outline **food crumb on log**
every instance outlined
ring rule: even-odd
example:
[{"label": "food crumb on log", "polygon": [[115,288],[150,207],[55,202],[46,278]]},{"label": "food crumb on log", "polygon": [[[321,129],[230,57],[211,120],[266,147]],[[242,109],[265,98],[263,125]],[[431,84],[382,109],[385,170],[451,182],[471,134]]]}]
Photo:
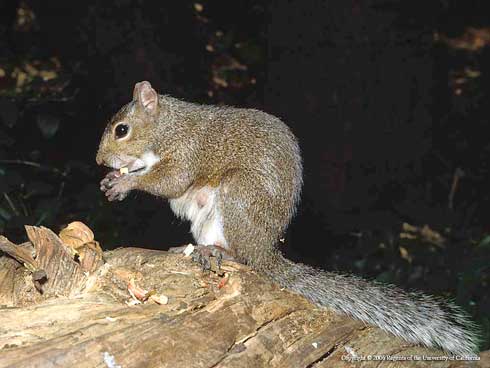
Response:
[{"label": "food crumb on log", "polygon": [[[102,253],[90,233],[79,224],[69,228],[62,237],[43,227],[26,227],[30,244],[15,245],[0,237],[0,244],[11,251],[0,257],[0,303],[18,308],[0,308],[0,367],[45,367],[62,366],[161,367],[269,367],[276,368],[321,367],[346,367],[366,356],[444,356],[443,352],[410,345],[373,327],[315,306],[302,297],[286,291],[242,265],[225,260],[220,267],[223,277],[214,272],[205,272],[188,257],[162,251],[128,247]],[[479,362],[454,361],[438,362],[438,367],[479,367]],[[390,361],[391,367],[426,367],[427,361]],[[376,367],[381,362],[363,360],[363,367]],[[489,354],[484,351],[481,363],[488,362]],[[33,285],[34,280],[40,283],[42,294]],[[127,306],[128,299],[138,301],[137,305]],[[75,229],[79,229],[82,240],[76,240]],[[88,254],[81,251],[87,243]],[[84,269],[84,257],[89,260]]]}]

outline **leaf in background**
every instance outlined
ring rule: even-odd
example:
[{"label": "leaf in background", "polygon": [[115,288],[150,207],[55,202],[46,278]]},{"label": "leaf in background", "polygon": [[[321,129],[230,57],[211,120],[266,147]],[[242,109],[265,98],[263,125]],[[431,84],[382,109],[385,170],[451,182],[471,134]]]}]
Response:
[{"label": "leaf in background", "polygon": [[477,246],[477,248],[482,250],[485,249],[490,249],[490,235],[487,235],[481,240]]},{"label": "leaf in background", "polygon": [[0,120],[6,127],[11,128],[16,124],[18,117],[18,110],[16,104],[11,101],[7,99],[0,99]]},{"label": "leaf in background", "polygon": [[0,219],[3,219],[7,221],[11,219],[12,216],[10,212],[4,208],[0,207]]},{"label": "leaf in background", "polygon": [[54,79],[58,77],[58,73],[57,75],[56,71],[50,70],[41,70],[39,74],[43,79],[44,81],[48,81],[52,79]]},{"label": "leaf in background", "polygon": [[60,119],[58,117],[50,115],[44,114],[40,114],[42,115],[38,115],[36,120],[37,124],[41,131],[44,137],[48,139],[54,136],[58,130],[59,128],[60,123]]}]

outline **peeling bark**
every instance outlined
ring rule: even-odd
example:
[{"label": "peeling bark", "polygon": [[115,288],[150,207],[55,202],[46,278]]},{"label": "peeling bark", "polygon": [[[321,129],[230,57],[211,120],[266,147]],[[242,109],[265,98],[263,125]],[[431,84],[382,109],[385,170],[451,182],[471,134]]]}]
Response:
[{"label": "peeling bark", "polygon": [[[34,268],[27,269],[12,247],[30,248],[26,244],[18,246],[0,237],[0,249],[11,250],[0,258],[0,340],[0,367],[186,367],[287,367],[348,367],[360,364],[347,361],[342,357],[385,355],[400,356],[445,355],[439,351],[411,346],[377,329],[324,309],[317,308],[301,297],[283,290],[240,264],[224,262],[225,279],[214,273],[204,272],[188,258],[160,251],[132,248],[123,248],[103,253],[105,264],[92,252],[88,259],[98,259],[93,272],[82,271],[83,260],[75,260],[56,235],[46,228],[28,227],[31,248],[35,249]],[[485,352],[480,362],[394,362],[364,361],[361,366],[406,367],[475,367],[488,365],[489,353]],[[155,295],[166,295],[169,303],[160,305],[149,299],[141,304],[132,305],[127,286],[132,284]],[[47,278],[41,286],[42,295],[31,274],[42,269]]]}]

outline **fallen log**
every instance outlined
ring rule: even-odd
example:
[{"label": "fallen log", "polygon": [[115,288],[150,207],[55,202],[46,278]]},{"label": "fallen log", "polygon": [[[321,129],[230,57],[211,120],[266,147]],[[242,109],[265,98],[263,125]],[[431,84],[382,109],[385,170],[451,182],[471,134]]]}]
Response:
[{"label": "fallen log", "polygon": [[136,248],[122,248],[102,253],[90,230],[83,225],[58,235],[43,227],[25,227],[30,241],[19,246],[0,236],[0,317],[0,367],[243,367],[350,367],[362,363],[362,367],[428,367],[489,367],[490,352],[481,353],[481,361],[435,360],[447,356],[443,352],[410,345],[373,327],[315,306],[299,296],[281,289],[244,266],[231,262],[224,262],[220,272],[205,272],[187,257],[161,251]]}]

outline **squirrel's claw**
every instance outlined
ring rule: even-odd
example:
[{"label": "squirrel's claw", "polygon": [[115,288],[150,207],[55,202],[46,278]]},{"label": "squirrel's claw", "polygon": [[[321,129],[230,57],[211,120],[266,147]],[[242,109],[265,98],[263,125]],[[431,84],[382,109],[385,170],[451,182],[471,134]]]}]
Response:
[{"label": "squirrel's claw", "polygon": [[105,193],[106,196],[109,201],[113,201],[117,200],[121,201],[126,198],[127,194],[133,189],[134,189],[135,181],[134,177],[129,175],[124,175],[117,171],[111,171],[101,180],[100,185],[100,190]]},{"label": "squirrel's claw", "polygon": [[220,246],[216,245],[196,245],[191,255],[193,261],[197,262],[202,266],[203,270],[211,270],[211,257],[215,258],[217,271],[219,271],[223,260],[234,260],[234,257],[224,248]]},{"label": "squirrel's claw", "polygon": [[116,170],[110,172],[102,179],[100,183],[100,187],[101,191],[105,192],[111,188],[115,183],[115,179],[119,178],[122,175]]},{"label": "squirrel's claw", "polygon": [[128,193],[129,192],[119,192],[113,188],[114,189],[110,189],[105,193],[108,200],[111,201],[117,201],[115,200],[121,201],[125,199]]},{"label": "squirrel's claw", "polygon": [[197,245],[191,255],[193,261],[201,265],[204,271],[208,271],[212,269],[211,264],[211,257],[216,257],[216,268],[219,270],[221,266],[223,258],[223,254],[222,251],[214,246]]}]

